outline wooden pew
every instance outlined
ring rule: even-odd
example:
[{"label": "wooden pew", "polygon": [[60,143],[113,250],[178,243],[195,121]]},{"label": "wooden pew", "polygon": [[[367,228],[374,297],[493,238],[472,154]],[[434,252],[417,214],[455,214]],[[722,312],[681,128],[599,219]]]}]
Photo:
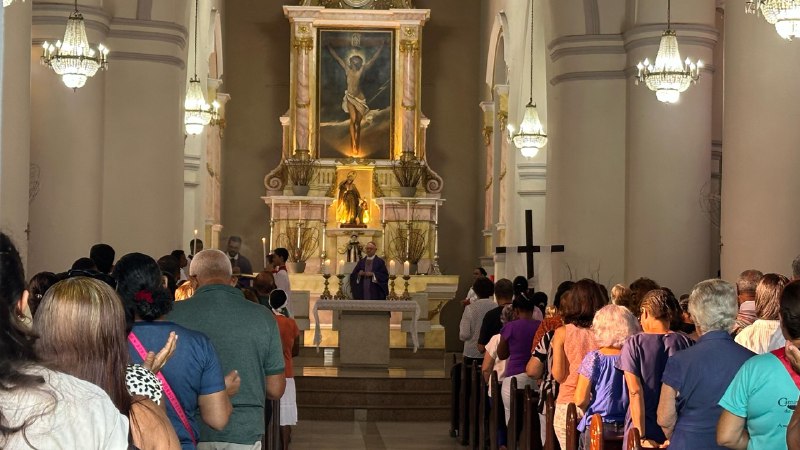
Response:
[{"label": "wooden pew", "polygon": [[578,421],[577,416],[577,409],[575,403],[569,403],[567,408],[566,419],[566,449],[561,450],[577,450],[578,448],[579,434],[577,430]]},{"label": "wooden pew", "polygon": [[458,437],[461,444],[466,446],[469,442],[469,413],[468,415],[469,386],[470,382],[469,371],[470,364],[461,363],[460,378],[460,389],[458,401],[459,403],[459,422]]},{"label": "wooden pew", "polygon": [[517,382],[515,378],[512,378],[510,382],[510,408],[509,406],[510,415],[507,426],[508,432],[507,446],[508,450],[517,450],[517,429],[518,417],[516,413],[517,409],[517,398],[516,394],[517,388]]},{"label": "wooden pew", "polygon": [[541,439],[539,416],[537,407],[538,401],[538,397],[535,392],[530,386],[526,386],[524,392],[523,417],[523,426],[521,436],[521,447],[528,450],[543,450]]},{"label": "wooden pew", "polygon": [[488,411],[488,399],[487,384],[480,369],[478,370],[480,399],[479,406],[479,417],[480,427],[478,436],[478,440],[480,444],[479,448],[483,450],[486,448],[488,433],[489,420]]},{"label": "wooden pew", "polygon": [[493,371],[490,378],[490,383],[493,395],[492,398],[489,423],[489,432],[490,450],[498,450],[498,446],[497,442],[498,436],[498,428],[505,420],[504,409],[500,392],[501,388],[498,379],[497,373]]},{"label": "wooden pew", "polygon": [[265,433],[262,439],[262,448],[265,450],[281,450],[282,444],[280,433],[280,401],[273,401],[266,399],[265,408],[269,408],[271,411],[271,415],[265,414]]},{"label": "wooden pew", "polygon": [[622,450],[623,446],[623,431],[621,427],[617,433],[617,431],[605,433],[602,418],[599,414],[594,414],[591,418],[589,427],[590,439],[590,450]]},{"label": "wooden pew", "polygon": [[480,379],[482,378],[480,365],[473,364],[470,371],[469,416],[469,445],[472,450],[479,450],[479,431],[481,427],[480,418],[480,404],[481,394],[480,390],[481,386]]},{"label": "wooden pew", "polygon": [[545,424],[546,430],[545,437],[544,450],[555,450],[560,449],[556,436],[554,428],[555,400],[551,392],[547,392],[545,403]]},{"label": "wooden pew", "polygon": [[451,384],[451,403],[450,426],[450,436],[454,438],[458,436],[459,428],[459,422],[460,410],[459,406],[460,386],[460,376],[461,366],[457,359],[456,354],[452,354],[452,361],[450,370]]},{"label": "wooden pew", "polygon": [[633,427],[628,434],[628,439],[627,443],[626,450],[642,450],[641,443],[641,436],[638,428]]}]

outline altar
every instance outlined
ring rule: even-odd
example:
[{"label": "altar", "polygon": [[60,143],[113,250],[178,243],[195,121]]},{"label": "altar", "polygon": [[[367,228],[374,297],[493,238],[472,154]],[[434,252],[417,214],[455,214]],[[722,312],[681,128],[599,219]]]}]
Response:
[{"label": "altar", "polygon": [[[282,11],[291,24],[290,91],[288,110],[279,120],[283,131],[280,163],[265,175],[265,193],[261,198],[268,210],[263,241],[265,263],[268,252],[280,247],[287,250],[292,291],[303,290],[308,294],[308,312],[313,311],[317,346],[320,340],[345,352],[350,339],[364,339],[351,334],[350,321],[361,321],[392,336],[405,332],[409,343],[418,348],[422,333],[441,328],[436,317],[443,304],[454,297],[459,277],[444,275],[439,259],[439,209],[445,205],[443,180],[428,163],[426,137],[431,122],[421,111],[422,82],[421,61],[423,28],[430,16],[430,10],[409,8],[341,9],[328,2],[324,7],[303,3],[299,6],[284,6]],[[368,242],[376,243],[377,254],[392,269],[389,298],[405,300],[379,303],[381,314],[364,313],[370,302],[351,304],[348,277]],[[388,311],[402,312],[389,318]],[[338,336],[329,335],[338,328]]]},{"label": "altar", "polygon": [[319,310],[329,310],[339,312],[340,328],[339,334],[340,364],[347,366],[373,366],[386,367],[389,362],[389,351],[390,347],[389,332],[389,313],[394,311],[405,312],[412,312],[413,322],[412,329],[414,352],[418,350],[418,343],[416,337],[416,327],[420,312],[419,305],[413,301],[353,300],[318,300],[313,308],[315,323],[314,345],[319,349],[321,342],[321,335],[319,315]]}]

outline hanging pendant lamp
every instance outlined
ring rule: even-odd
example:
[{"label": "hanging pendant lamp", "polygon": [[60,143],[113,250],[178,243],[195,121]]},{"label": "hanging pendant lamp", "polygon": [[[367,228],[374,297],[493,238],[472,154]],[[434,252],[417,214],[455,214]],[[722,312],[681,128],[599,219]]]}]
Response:
[{"label": "hanging pendant lamp", "polygon": [[539,149],[543,148],[547,143],[547,137],[537,111],[536,105],[533,101],[533,66],[534,56],[533,33],[534,16],[533,1],[531,1],[530,10],[530,28],[531,32],[530,45],[530,95],[528,104],[526,106],[522,121],[519,127],[519,132],[513,135],[512,140],[514,144],[520,151],[522,155],[528,158],[535,157],[538,153]]}]

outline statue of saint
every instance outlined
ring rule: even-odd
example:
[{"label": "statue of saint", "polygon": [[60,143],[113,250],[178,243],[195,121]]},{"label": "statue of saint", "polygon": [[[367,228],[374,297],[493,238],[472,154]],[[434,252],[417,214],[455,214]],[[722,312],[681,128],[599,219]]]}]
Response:
[{"label": "statue of saint", "polygon": [[338,193],[338,201],[336,209],[336,216],[340,224],[355,226],[361,225],[362,216],[361,199],[359,192],[354,182],[356,175],[354,171],[348,173],[346,179],[339,184]]},{"label": "statue of saint", "polygon": [[360,260],[362,256],[363,246],[358,240],[358,236],[355,234],[353,234],[347,246],[346,255],[347,253],[347,262],[356,262]]},{"label": "statue of saint", "polygon": [[329,52],[346,73],[347,89],[344,94],[342,105],[342,109],[349,114],[351,145],[352,156],[357,156],[360,151],[361,124],[369,109],[366,99],[361,87],[361,83],[365,73],[372,67],[382,52],[385,43],[382,41],[379,47],[368,61],[364,64],[364,51],[354,46],[346,63],[330,45],[326,46]]}]

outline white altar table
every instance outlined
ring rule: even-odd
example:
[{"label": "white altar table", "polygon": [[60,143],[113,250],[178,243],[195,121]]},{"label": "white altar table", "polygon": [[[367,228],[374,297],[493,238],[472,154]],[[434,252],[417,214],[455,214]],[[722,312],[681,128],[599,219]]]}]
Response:
[{"label": "white altar table", "polygon": [[[413,319],[411,323],[411,334],[415,353],[418,348],[418,341],[416,329],[420,311],[419,304],[415,301],[358,300],[326,300],[318,299],[313,308],[313,313],[315,320],[314,344],[318,350],[321,340],[321,332],[318,311],[322,310],[341,311],[347,313],[372,313],[413,312]],[[388,337],[389,323],[387,314],[385,318],[385,339],[370,339],[359,344],[364,345],[374,344],[383,346],[388,355],[389,342]],[[340,347],[343,355],[345,354],[344,341],[341,337],[343,333],[348,333],[346,329],[353,324],[342,323],[340,331]]]}]

